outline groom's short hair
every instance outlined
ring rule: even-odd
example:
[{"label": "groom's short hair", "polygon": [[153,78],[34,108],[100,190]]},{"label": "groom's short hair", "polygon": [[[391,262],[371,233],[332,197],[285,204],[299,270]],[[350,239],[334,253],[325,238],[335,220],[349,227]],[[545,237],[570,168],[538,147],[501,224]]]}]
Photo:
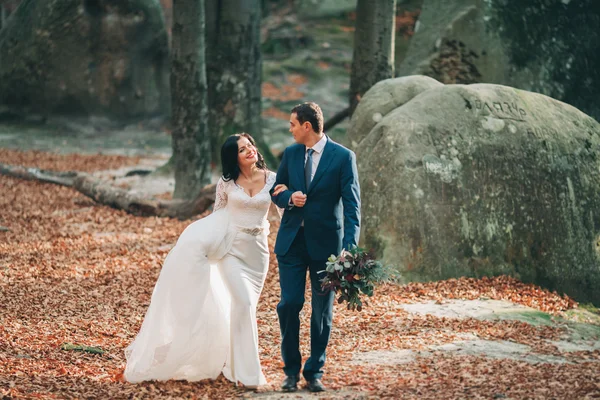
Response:
[{"label": "groom's short hair", "polygon": [[319,105],[313,102],[306,102],[301,104],[296,105],[291,111],[292,114],[295,113],[299,122],[302,124],[305,122],[309,122],[316,133],[322,133],[324,124],[323,119],[323,114],[321,109]]}]

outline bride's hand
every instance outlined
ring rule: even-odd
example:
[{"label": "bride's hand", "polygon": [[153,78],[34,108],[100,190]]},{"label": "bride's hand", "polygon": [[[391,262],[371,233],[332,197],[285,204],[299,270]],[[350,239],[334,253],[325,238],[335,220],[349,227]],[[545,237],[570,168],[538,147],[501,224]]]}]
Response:
[{"label": "bride's hand", "polygon": [[273,194],[273,196],[276,196],[282,192],[288,190],[288,188],[286,185],[282,184],[278,184],[274,189]]}]

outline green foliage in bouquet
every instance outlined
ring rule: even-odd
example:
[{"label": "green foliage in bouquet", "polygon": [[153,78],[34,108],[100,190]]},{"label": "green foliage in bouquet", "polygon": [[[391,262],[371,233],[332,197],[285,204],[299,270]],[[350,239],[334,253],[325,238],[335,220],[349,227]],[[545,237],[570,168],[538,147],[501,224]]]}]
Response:
[{"label": "green foliage in bouquet", "polygon": [[375,284],[386,279],[387,274],[381,263],[375,259],[363,249],[356,246],[350,250],[343,250],[339,256],[332,255],[327,261],[325,271],[326,275],[321,281],[322,290],[333,291],[339,294],[338,303],[348,302],[347,309],[362,311],[363,301],[360,296],[373,296]]}]

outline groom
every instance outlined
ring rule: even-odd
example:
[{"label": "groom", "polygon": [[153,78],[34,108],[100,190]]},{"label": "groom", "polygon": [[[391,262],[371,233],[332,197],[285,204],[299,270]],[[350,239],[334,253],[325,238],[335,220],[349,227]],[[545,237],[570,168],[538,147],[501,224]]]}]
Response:
[{"label": "groom", "polygon": [[[311,101],[292,108],[290,119],[290,130],[296,143],[285,149],[271,194],[276,205],[285,209],[276,241],[275,251],[279,265],[281,299],[277,307],[282,337],[282,355],[286,377],[282,385],[283,391],[295,391],[300,377],[302,358],[299,348],[300,312],[303,307],[307,269],[309,270],[312,292],[311,337],[311,354],[304,366],[303,374],[310,392],[320,392],[326,390],[321,381],[332,323],[334,293],[321,291],[320,281],[323,277],[327,259],[333,254],[338,255],[343,248],[348,249],[358,244],[360,225],[360,193],[355,155],[352,151],[331,140],[323,131],[323,115],[319,106]],[[274,189],[279,184],[285,184],[289,189],[274,195]]]}]

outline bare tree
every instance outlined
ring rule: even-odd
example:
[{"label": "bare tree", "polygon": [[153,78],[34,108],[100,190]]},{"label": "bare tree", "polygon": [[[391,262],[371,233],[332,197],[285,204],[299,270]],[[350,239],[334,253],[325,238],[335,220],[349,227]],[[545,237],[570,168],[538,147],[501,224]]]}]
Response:
[{"label": "bare tree", "polygon": [[6,9],[5,9],[3,4],[0,3],[0,29],[1,29],[5,26],[7,17],[8,17]]},{"label": "bare tree", "polygon": [[219,150],[224,138],[232,134],[244,131],[253,135],[268,163],[273,167],[274,158],[263,140],[261,119],[262,105],[261,101],[262,63],[260,44],[261,0],[206,0],[207,28],[207,70],[209,93],[209,121],[212,140],[213,162],[218,163],[220,158]]},{"label": "bare tree", "polygon": [[351,72],[350,93],[350,115],[352,114],[363,94],[378,81],[394,77],[394,55],[395,21],[396,0],[358,0],[357,4],[353,59]]},{"label": "bare tree", "polygon": [[210,182],[210,159],[211,151],[207,112],[207,91],[205,47],[205,9],[204,0],[174,0],[173,9],[171,84],[172,106],[172,140],[175,183],[174,198],[191,199],[198,195],[203,186]]}]

